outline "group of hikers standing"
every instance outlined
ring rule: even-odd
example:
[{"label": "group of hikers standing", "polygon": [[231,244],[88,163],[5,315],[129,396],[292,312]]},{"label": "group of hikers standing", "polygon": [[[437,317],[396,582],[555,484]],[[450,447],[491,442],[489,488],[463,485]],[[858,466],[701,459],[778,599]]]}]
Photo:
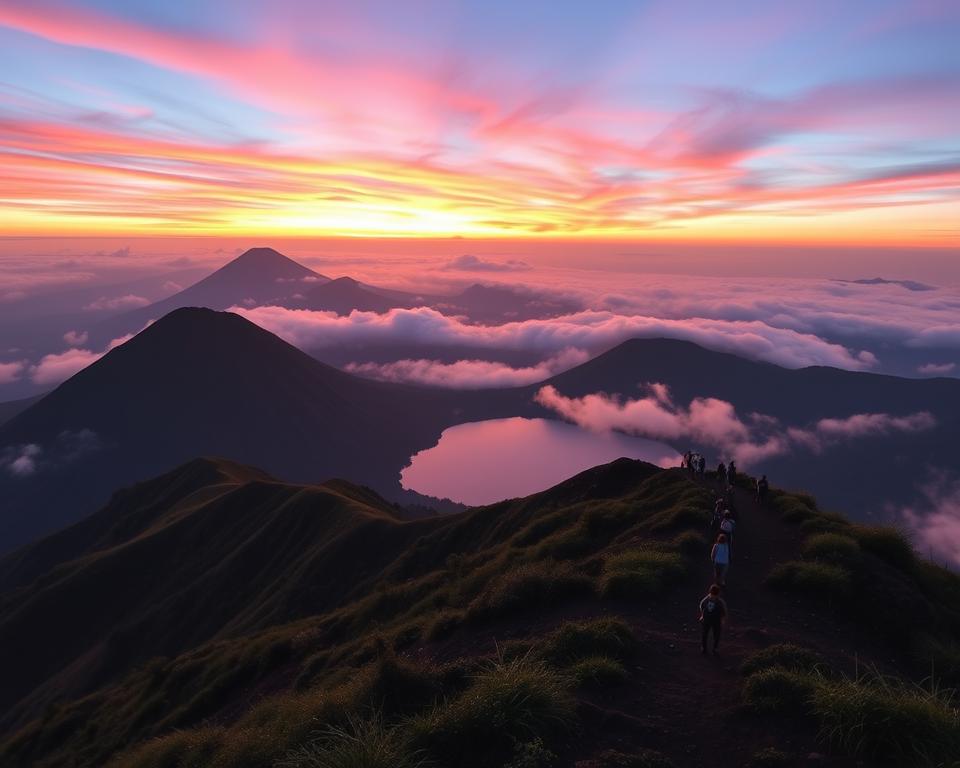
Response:
[{"label": "group of hikers standing", "polygon": [[[717,468],[716,477],[720,490],[711,515],[710,528],[714,542],[709,556],[713,567],[713,583],[699,605],[699,620],[701,624],[701,654],[707,654],[708,640],[712,636],[712,654],[717,655],[722,626],[728,614],[727,605],[721,594],[724,589],[733,553],[734,535],[739,521],[735,503],[735,483],[739,475],[735,462],[731,460],[727,466],[722,461]],[[689,451],[684,455],[682,466],[687,468],[692,476],[702,478],[704,474],[705,458],[700,454]],[[767,478],[764,474],[756,483],[755,500],[759,505],[765,502],[769,489]]]}]

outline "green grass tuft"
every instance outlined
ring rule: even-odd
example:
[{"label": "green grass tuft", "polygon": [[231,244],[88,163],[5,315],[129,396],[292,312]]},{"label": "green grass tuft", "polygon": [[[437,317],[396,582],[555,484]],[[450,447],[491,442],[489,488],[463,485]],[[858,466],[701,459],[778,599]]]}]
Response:
[{"label": "green grass tuft", "polygon": [[906,535],[902,531],[891,527],[856,525],[850,527],[850,531],[859,543],[862,550],[873,554],[890,565],[907,574],[912,574],[917,569],[918,563],[911,544]]},{"label": "green grass tuft", "polygon": [[569,731],[576,721],[575,700],[570,692],[571,679],[528,657],[507,661],[497,661],[475,676],[470,686],[459,696],[409,720],[413,743],[425,749],[442,764],[467,767],[497,765],[509,758],[517,743],[539,738],[549,743]]},{"label": "green grass tuft", "polygon": [[627,680],[629,675],[622,663],[607,656],[592,656],[575,661],[569,668],[569,673],[578,685],[603,687],[618,684]]},{"label": "green grass tuft", "polygon": [[950,697],[935,689],[928,690],[906,682],[878,676],[858,679],[821,680],[816,687],[813,702],[814,711],[821,721],[821,736],[833,746],[852,756],[879,764],[898,766],[943,766],[956,765],[960,750],[960,714]]},{"label": "green grass tuft", "polygon": [[757,672],[748,677],[743,688],[743,700],[754,710],[759,713],[772,713],[783,714],[802,713],[809,710],[816,685],[814,681],[808,674],[778,667],[771,667]]},{"label": "green grass tuft", "polygon": [[805,558],[821,560],[842,564],[857,564],[861,555],[859,542],[852,537],[832,532],[826,532],[814,535],[807,539],[802,548],[802,553]]},{"label": "green grass tuft", "polygon": [[279,768],[420,768],[428,765],[422,753],[411,749],[407,744],[403,732],[398,728],[385,726],[381,713],[375,712],[365,720],[351,715],[344,726],[333,725],[323,728],[310,741],[287,753],[286,757],[274,764]]},{"label": "green grass tuft", "polygon": [[850,572],[841,566],[820,562],[791,561],[776,565],[765,582],[774,588],[830,602],[846,602],[851,597],[853,590],[853,580]]},{"label": "green grass tuft", "polygon": [[685,570],[685,563],[678,553],[643,549],[631,549],[608,557],[605,562],[601,588],[603,596],[624,597],[631,597],[641,594],[650,594],[658,592],[667,584],[682,575]]},{"label": "green grass tuft", "polygon": [[791,671],[810,672],[822,666],[823,662],[821,657],[816,653],[808,649],[792,644],[787,643],[783,644],[777,644],[756,652],[747,657],[741,666],[741,672],[745,675],[750,675],[763,670],[778,667]]},{"label": "green grass tuft", "polygon": [[516,611],[556,604],[571,598],[591,595],[594,590],[593,580],[588,577],[569,568],[548,561],[521,565],[494,578],[478,596],[468,605],[466,617],[469,621],[508,614]]}]

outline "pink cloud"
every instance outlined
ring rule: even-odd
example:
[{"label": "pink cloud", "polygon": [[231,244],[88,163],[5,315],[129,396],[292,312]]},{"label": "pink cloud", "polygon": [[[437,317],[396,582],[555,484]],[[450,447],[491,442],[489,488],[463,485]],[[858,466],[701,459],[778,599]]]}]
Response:
[{"label": "pink cloud", "polygon": [[586,311],[547,320],[532,320],[493,326],[471,325],[429,308],[395,309],[383,314],[356,312],[342,318],[329,313],[267,306],[254,308],[234,307],[230,309],[301,348],[320,348],[348,343],[391,343],[410,342],[481,348],[519,349],[554,355],[567,348],[603,350],[631,338],[672,338],[689,340],[709,348],[761,359],[794,368],[810,365],[828,365],[855,370],[870,368],[876,363],[869,354],[856,353],[812,335],[770,326],[760,321],[728,321],[697,318],[668,319],[637,315],[621,315],[606,311]]},{"label": "pink cloud", "polygon": [[42,453],[41,446],[34,444],[26,444],[14,449],[5,449],[0,456],[0,466],[5,467],[9,474],[21,477],[29,476],[36,472],[39,459]]},{"label": "pink cloud", "polygon": [[839,441],[897,432],[913,432],[932,429],[937,423],[931,414],[923,412],[902,416],[875,413],[820,420],[810,427],[792,427],[781,429],[776,419],[762,414],[751,414],[748,422],[741,419],[730,402],[714,398],[695,398],[686,408],[674,403],[665,384],[647,385],[650,395],[636,399],[625,399],[600,393],[574,398],[564,396],[553,386],[541,387],[535,398],[537,403],[582,427],[601,432],[614,430],[648,438],[675,441],[682,440],[710,446],[747,464],[788,453],[799,448],[816,451]]},{"label": "pink cloud", "polygon": [[29,375],[34,384],[45,385],[59,384],[98,360],[111,350],[132,338],[134,334],[129,334],[110,341],[104,350],[99,352],[81,348],[73,348],[61,353],[45,355],[38,363],[29,367]]},{"label": "pink cloud", "polygon": [[960,482],[943,475],[936,475],[921,488],[922,500],[915,504],[901,510],[901,517],[910,529],[914,538],[916,547],[922,556],[930,555],[940,562],[946,562],[954,568],[960,567]]},{"label": "pink cloud", "polygon": [[115,297],[102,297],[84,306],[84,310],[92,311],[113,310],[128,309],[146,306],[151,303],[147,298],[131,294]]},{"label": "pink cloud", "polygon": [[86,343],[88,339],[88,333],[85,331],[76,331],[72,330],[67,332],[63,335],[64,340],[70,347],[79,347]]},{"label": "pink cloud", "polygon": [[27,364],[22,361],[15,361],[13,362],[0,363],[0,384],[4,384],[13,382],[19,379],[25,370]]},{"label": "pink cloud", "polygon": [[918,367],[918,372],[922,374],[935,376],[951,374],[956,368],[956,363],[944,363],[940,364],[936,363],[928,363]]},{"label": "pink cloud", "polygon": [[884,434],[892,432],[912,432],[928,430],[936,426],[936,419],[928,412],[919,412],[900,417],[877,413],[853,415],[844,419],[823,419],[817,422],[815,431],[825,437],[855,437]]},{"label": "pink cloud", "polygon": [[483,360],[460,360],[450,364],[428,359],[401,360],[383,364],[371,363],[352,363],[345,366],[346,371],[359,375],[382,380],[456,389],[476,389],[520,386],[537,382],[589,360],[588,352],[576,349],[569,349],[536,365],[516,368],[503,363]]}]

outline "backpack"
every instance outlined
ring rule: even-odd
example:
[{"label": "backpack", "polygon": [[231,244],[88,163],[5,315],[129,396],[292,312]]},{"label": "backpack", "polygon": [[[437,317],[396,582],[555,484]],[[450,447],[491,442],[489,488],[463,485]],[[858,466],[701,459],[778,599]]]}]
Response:
[{"label": "backpack", "polygon": [[703,612],[704,620],[707,621],[720,618],[724,612],[719,597],[708,596],[705,602],[704,601]]}]

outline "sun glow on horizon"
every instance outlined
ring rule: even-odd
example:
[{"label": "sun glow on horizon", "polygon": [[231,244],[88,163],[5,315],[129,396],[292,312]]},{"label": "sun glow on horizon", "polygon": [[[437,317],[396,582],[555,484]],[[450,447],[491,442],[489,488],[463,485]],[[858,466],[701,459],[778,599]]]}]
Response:
[{"label": "sun glow on horizon", "polygon": [[[852,3],[827,27],[815,8],[777,8],[746,2],[734,9],[694,2],[571,8],[535,3],[523,8],[423,3],[436,28],[427,29],[385,2],[350,11],[293,0],[234,8],[216,0],[159,14],[111,0],[22,3],[0,0],[0,233],[7,235],[305,235],[331,237],[465,237],[942,246],[957,244],[960,207],[960,54],[947,42],[960,26],[960,10],[950,4]],[[521,46],[522,30],[539,32]]]}]

